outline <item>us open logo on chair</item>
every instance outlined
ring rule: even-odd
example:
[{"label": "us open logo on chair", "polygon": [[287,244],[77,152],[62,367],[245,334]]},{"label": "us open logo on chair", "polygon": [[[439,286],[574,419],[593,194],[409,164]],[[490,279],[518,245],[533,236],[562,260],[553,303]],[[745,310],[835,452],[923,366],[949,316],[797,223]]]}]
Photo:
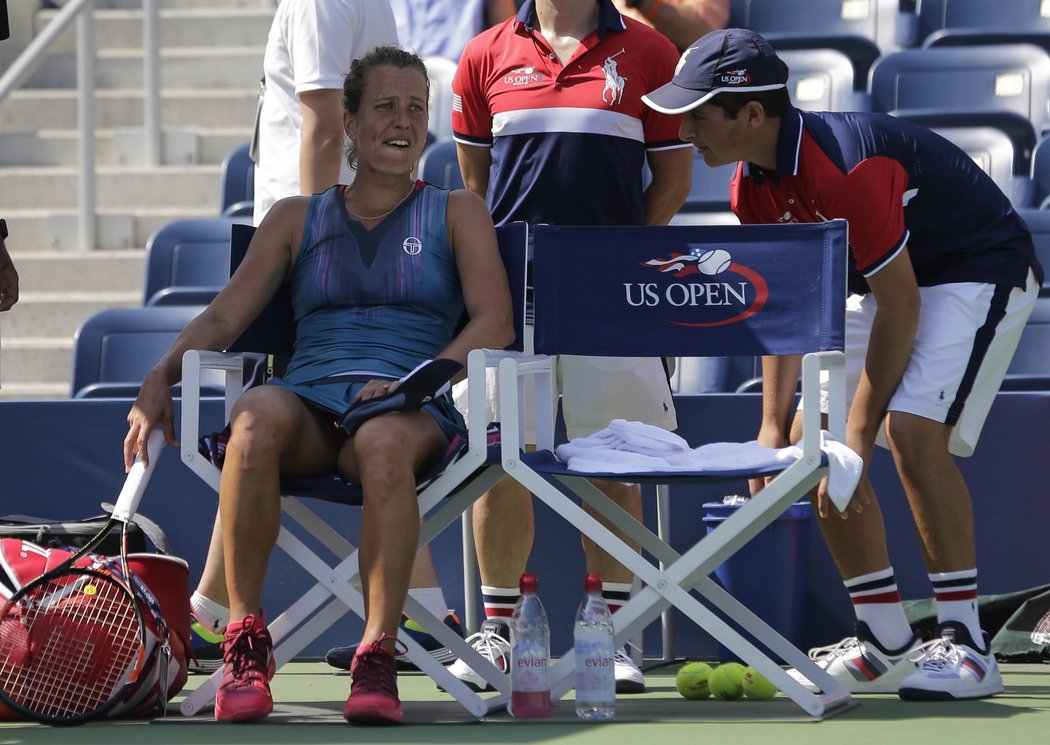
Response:
[{"label": "us open logo on chair", "polygon": [[681,282],[660,283],[656,282],[624,283],[627,304],[634,307],[647,306],[689,309],[689,316],[695,319],[698,308],[710,309],[703,321],[666,319],[668,323],[681,326],[700,327],[723,326],[739,322],[759,312],[769,299],[769,285],[760,273],[734,260],[728,250],[712,249],[697,245],[690,245],[688,253],[673,252],[666,258],[653,258],[641,264]]}]

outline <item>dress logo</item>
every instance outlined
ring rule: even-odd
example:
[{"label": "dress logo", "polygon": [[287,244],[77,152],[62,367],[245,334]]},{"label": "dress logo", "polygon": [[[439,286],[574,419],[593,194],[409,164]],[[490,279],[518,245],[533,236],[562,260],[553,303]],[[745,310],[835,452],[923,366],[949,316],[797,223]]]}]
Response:
[{"label": "dress logo", "polygon": [[618,52],[606,58],[602,67],[605,78],[605,84],[602,93],[602,100],[610,106],[620,103],[627,82],[627,78],[619,74],[617,64],[614,58],[626,52],[623,48]]},{"label": "dress logo", "polygon": [[403,249],[406,254],[414,256],[420,254],[422,250],[422,243],[420,239],[411,235],[403,241]]}]

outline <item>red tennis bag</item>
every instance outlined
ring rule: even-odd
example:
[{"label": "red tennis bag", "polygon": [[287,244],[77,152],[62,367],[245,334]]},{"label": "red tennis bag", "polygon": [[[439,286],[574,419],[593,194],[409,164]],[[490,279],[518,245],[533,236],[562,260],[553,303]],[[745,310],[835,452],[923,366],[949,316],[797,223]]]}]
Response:
[{"label": "red tennis bag", "polygon": [[[146,662],[138,680],[128,690],[121,701],[106,715],[111,718],[126,717],[150,717],[163,714],[168,701],[183,688],[187,680],[189,625],[190,612],[187,563],[179,558],[155,553],[138,553],[128,555],[128,568],[133,575],[131,585],[139,602],[146,628]],[[74,552],[59,548],[44,548],[32,542],[16,538],[2,538],[0,542],[0,598],[7,599],[24,585],[66,560]],[[119,562],[91,554],[76,564],[120,574]],[[16,713],[0,705],[0,720],[18,719]]]}]

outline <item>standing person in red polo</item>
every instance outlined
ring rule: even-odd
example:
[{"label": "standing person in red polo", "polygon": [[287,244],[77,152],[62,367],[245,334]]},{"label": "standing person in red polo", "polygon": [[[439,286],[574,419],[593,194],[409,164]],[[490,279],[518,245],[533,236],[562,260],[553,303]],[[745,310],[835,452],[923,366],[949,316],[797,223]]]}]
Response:
[{"label": "standing person in red polo", "polygon": [[[641,103],[642,94],[671,77],[679,52],[664,35],[620,14],[610,0],[526,0],[515,18],[478,35],[464,49],[453,84],[453,130],[466,188],[485,197],[497,226],[514,221],[568,225],[665,225],[684,202],[691,183],[691,149],[677,138],[681,118],[652,111]],[[560,357],[557,379],[569,438],[591,434],[618,417],[674,429],[677,425],[666,369],[661,359]],[[473,513],[486,622],[471,641],[484,656],[505,662],[509,653],[507,619],[518,597],[518,581],[527,564],[534,536],[531,496],[521,487],[507,478],[476,504]],[[584,541],[588,569],[604,577],[603,595],[613,609],[629,597],[632,574],[590,542]],[[621,649],[616,657],[617,690],[622,693],[645,691],[643,673]],[[639,488],[600,481],[599,487],[632,515],[642,516]],[[471,686],[482,687],[487,683],[461,660],[451,670]],[[458,391],[456,404],[465,410],[465,390]],[[646,165],[652,177],[644,184]]]},{"label": "standing person in red polo", "polygon": [[[852,400],[847,419],[847,444],[865,459],[865,473],[848,512],[831,514],[824,485],[813,495],[823,532],[858,616],[855,635],[810,654],[853,692],[898,692],[904,699],[968,699],[1002,692],[1001,676],[978,619],[976,562],[971,497],[953,456],[970,456],[1034,303],[1043,276],[1027,227],[994,182],[958,147],[922,127],[882,114],[803,112],[792,107],[786,89],[788,69],[762,37],[745,29],[709,33],[684,51],[672,80],[642,99],[658,112],[686,114],[680,135],[696,147],[709,167],[740,161],[732,185],[732,207],[743,223],[806,222],[845,218],[849,223],[851,257],[846,342],[848,388]],[[883,519],[866,471],[876,443],[890,449],[911,507],[939,612],[935,640],[922,645],[905,618],[888,553]],[[798,440],[802,418],[791,411],[801,361],[796,356],[763,359],[763,416],[758,442],[775,448]]]}]

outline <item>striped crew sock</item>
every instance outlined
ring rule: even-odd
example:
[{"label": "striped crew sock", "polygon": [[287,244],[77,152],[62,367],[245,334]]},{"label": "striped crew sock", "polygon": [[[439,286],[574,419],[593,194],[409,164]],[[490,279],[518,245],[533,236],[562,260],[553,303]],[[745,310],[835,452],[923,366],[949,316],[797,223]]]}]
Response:
[{"label": "striped crew sock", "polygon": [[509,619],[520,597],[519,587],[497,587],[481,585],[481,589],[484,608],[486,618],[492,618],[496,617]]},{"label": "striped crew sock", "polygon": [[849,594],[857,619],[867,624],[875,638],[888,651],[900,650],[910,644],[914,635],[904,612],[893,569],[889,568],[843,581]]},{"label": "striped crew sock", "polygon": [[977,572],[975,568],[950,572],[930,573],[928,576],[932,585],[937,607],[938,623],[954,622],[965,625],[974,641],[984,645],[984,636],[980,625],[978,609]]},{"label": "striped crew sock", "polygon": [[627,603],[630,598],[632,586],[630,583],[602,582],[602,597],[606,602],[611,612],[614,613],[621,607]]}]

